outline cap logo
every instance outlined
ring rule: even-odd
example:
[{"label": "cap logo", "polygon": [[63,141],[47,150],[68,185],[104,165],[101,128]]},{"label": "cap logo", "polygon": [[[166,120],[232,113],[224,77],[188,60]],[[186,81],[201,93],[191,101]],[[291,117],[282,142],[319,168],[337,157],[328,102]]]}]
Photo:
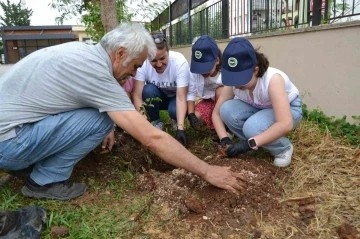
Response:
[{"label": "cap logo", "polygon": [[195,51],[195,57],[196,59],[200,59],[202,57],[202,53],[199,51]]},{"label": "cap logo", "polygon": [[231,56],[228,60],[228,65],[232,68],[236,67],[238,64],[238,62],[236,58],[232,57]]}]

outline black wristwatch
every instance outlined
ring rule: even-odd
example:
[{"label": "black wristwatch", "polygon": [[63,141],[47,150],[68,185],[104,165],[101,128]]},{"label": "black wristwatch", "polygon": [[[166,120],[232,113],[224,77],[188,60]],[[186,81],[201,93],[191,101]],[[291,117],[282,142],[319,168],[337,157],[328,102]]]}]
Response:
[{"label": "black wristwatch", "polygon": [[249,140],[248,138],[248,144],[251,149],[255,150],[259,149],[258,148],[257,144],[254,138],[250,138]]}]

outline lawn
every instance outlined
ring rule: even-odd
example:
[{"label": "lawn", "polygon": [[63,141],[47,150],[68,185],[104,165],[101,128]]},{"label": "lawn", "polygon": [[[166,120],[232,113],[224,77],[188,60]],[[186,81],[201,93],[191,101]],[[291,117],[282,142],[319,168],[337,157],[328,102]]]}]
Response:
[{"label": "lawn", "polygon": [[[189,150],[202,159],[212,164],[231,166],[233,170],[241,172],[247,180],[246,187],[240,196],[236,196],[208,184],[198,177],[182,170],[176,169],[160,160],[126,134],[117,134],[119,146],[110,154],[102,156],[97,148],[76,166],[71,179],[88,183],[89,187],[86,194],[74,200],[64,202],[28,199],[19,193],[24,182],[16,178],[11,178],[2,188],[0,194],[0,208],[9,210],[32,205],[38,205],[47,209],[48,213],[47,227],[42,231],[42,238],[55,238],[53,231],[55,226],[64,226],[68,231],[64,238],[207,238],[339,238],[339,232],[343,237],[347,233],[355,235],[356,228],[360,230],[360,148],[343,143],[341,139],[320,130],[318,126],[305,119],[298,128],[290,135],[295,149],[291,166],[284,169],[275,168],[271,163],[271,155],[261,150],[234,159],[218,158],[214,141],[215,133],[204,128],[198,133],[189,128],[186,132],[191,141]],[[169,133],[174,135],[168,122]],[[6,172],[0,172],[5,178]]]}]

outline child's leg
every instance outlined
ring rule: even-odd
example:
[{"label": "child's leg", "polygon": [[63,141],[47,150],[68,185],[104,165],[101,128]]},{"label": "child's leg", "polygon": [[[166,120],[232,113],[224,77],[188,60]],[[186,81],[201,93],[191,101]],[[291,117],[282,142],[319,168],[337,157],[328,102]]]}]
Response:
[{"label": "child's leg", "polygon": [[224,103],[220,108],[220,114],[221,118],[225,124],[229,129],[232,132],[239,138],[243,140],[247,139],[244,134],[243,129],[244,124],[247,119],[259,111],[259,109],[257,109],[246,103],[238,99],[232,99],[234,100],[229,100]]}]

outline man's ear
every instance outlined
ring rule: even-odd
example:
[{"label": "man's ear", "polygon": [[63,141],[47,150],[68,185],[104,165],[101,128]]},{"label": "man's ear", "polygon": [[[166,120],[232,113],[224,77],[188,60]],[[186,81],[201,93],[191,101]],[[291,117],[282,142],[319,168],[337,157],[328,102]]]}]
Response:
[{"label": "man's ear", "polygon": [[119,47],[116,52],[115,59],[117,61],[121,61],[121,60],[126,58],[126,49],[123,47]]}]

